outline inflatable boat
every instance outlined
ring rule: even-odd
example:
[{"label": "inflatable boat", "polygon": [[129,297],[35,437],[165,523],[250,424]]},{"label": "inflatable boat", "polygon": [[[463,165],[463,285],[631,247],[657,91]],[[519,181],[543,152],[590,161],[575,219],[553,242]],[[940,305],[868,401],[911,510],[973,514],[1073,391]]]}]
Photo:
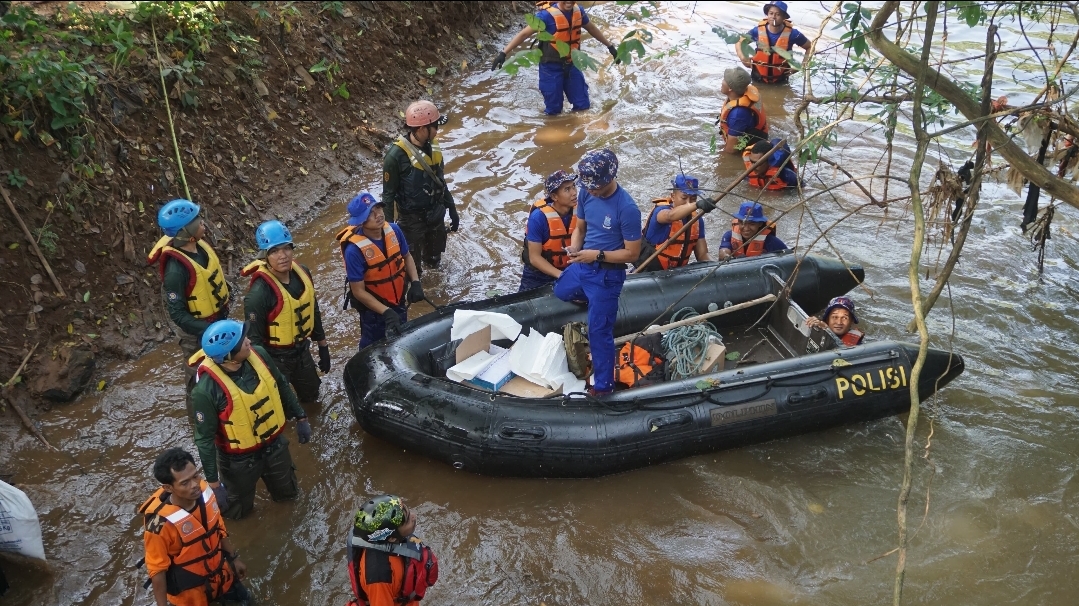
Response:
[{"label": "inflatable boat", "polygon": [[[673,270],[628,276],[620,299],[615,335],[626,335],[669,320],[671,314],[687,306],[705,314],[709,308],[734,306],[777,292],[773,303],[756,305],[711,319],[729,351],[741,353],[710,374],[633,388],[598,397],[575,393],[539,398],[495,393],[445,378],[445,355],[457,345],[449,339],[455,309],[502,312],[526,327],[545,333],[561,331],[564,323],[586,320],[586,308],[554,298],[550,287],[446,307],[406,323],[402,334],[362,349],[346,364],[344,379],[354,416],[368,433],[462,469],[485,475],[537,477],[595,477],[700,454],[897,414],[908,410],[911,372],[918,346],[883,340],[846,349],[830,332],[807,328],[803,309],[821,311],[832,297],[846,293],[865,278],[862,267],[848,267],[835,260],[786,252],[719,263],[700,263]],[[918,386],[924,399],[963,372],[963,358],[948,352],[931,349]]]}]

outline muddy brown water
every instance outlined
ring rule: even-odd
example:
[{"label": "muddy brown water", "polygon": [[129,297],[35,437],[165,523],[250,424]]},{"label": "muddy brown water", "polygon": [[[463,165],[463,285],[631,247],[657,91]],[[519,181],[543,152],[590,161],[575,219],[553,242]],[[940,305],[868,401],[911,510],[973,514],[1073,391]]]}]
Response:
[{"label": "muddy brown water", "polygon": [[[892,418],[684,460],[595,480],[557,481],[486,478],[459,471],[366,435],[351,417],[340,371],[359,339],[356,317],[339,309],[343,275],[332,237],[342,221],[343,199],[317,220],[296,230],[299,260],[313,268],[334,358],[314,419],[315,441],[292,447],[303,491],[296,502],[275,505],[260,491],[254,515],[228,526],[251,575],[249,584],[264,604],[344,604],[349,595],[343,539],[363,495],[388,492],[403,495],[419,515],[419,532],[441,557],[441,579],[424,604],[865,604],[890,602],[895,555],[876,559],[894,547],[904,419]],[[1079,255],[1073,211],[1058,212],[1042,280],[1019,229],[1022,204],[1017,195],[994,183],[986,188],[967,251],[950,288],[954,316],[943,301],[929,318],[935,347],[952,347],[966,357],[968,371],[928,404],[933,435],[927,459],[918,461],[906,590],[909,603],[1073,604],[1079,587],[1079,481],[1076,477],[1079,425],[1075,274]],[[442,269],[424,275],[425,288],[436,303],[482,298],[489,289],[515,290],[519,279],[519,246],[528,203],[538,195],[544,175],[575,163],[586,149],[608,145],[621,157],[620,181],[645,209],[682,165],[717,189],[743,169],[739,158],[708,155],[709,126],[717,113],[719,81],[734,54],[708,31],[714,22],[745,30],[758,18],[759,4],[697,5],[664,6],[658,49],[693,36],[691,50],[657,61],[588,74],[594,108],[582,114],[544,118],[534,70],[513,79],[476,70],[443,97],[453,117],[442,135],[448,174],[462,209],[462,232],[452,236]],[[109,388],[42,417],[42,429],[65,454],[48,454],[19,428],[3,427],[4,472],[31,497],[40,514],[50,569],[3,559],[14,588],[3,604],[152,604],[133,565],[142,555],[140,524],[132,510],[156,487],[149,471],[155,454],[168,445],[194,446],[183,410],[179,348],[168,344],[137,361],[106,370]],[[899,208],[859,215],[829,235],[844,259],[865,266],[869,288],[855,292],[862,324],[874,338],[902,338],[910,313],[906,272],[911,224]],[[839,136],[846,149],[831,152],[854,174],[873,173],[884,141],[851,124]],[[790,115],[801,94],[793,89],[766,89],[768,114],[777,133],[794,135]],[[809,204],[817,223],[828,225],[863,201],[852,187]],[[804,250],[820,233],[807,213],[797,208],[781,220],[781,237]],[[1018,102],[1036,92],[1018,64],[1002,61],[1019,78],[1001,77],[998,89]],[[972,136],[964,132],[941,147],[958,166],[967,156]],[[810,4],[797,7],[795,21],[811,34],[825,12]],[[984,39],[981,30],[952,31],[950,41],[959,53]],[[784,194],[763,198],[776,214],[796,206],[797,196]],[[727,221],[717,211],[706,220],[712,250]],[[377,174],[356,175],[356,187],[379,191]],[[914,148],[904,139],[895,152],[904,172]],[[602,23],[623,9],[604,5],[592,13]],[[720,207],[732,212],[740,200],[730,196]],[[840,178],[822,167],[820,177],[829,182]],[[929,484],[929,516],[921,520]],[[918,434],[924,447],[930,422]],[[821,186],[809,169],[810,187]]]}]

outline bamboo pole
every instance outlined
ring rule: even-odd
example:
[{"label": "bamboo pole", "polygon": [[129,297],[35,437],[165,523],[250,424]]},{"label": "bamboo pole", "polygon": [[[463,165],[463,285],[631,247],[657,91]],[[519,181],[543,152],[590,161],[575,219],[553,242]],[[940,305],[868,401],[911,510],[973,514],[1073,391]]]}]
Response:
[{"label": "bamboo pole", "polygon": [[39,248],[35,239],[11,200],[6,189],[0,186],[0,191],[9,209],[15,217],[25,236],[33,248],[51,280],[61,297],[66,299],[66,294],[50,265]]},{"label": "bamboo pole", "polygon": [[734,312],[763,303],[772,302],[777,298],[774,294],[769,294],[762,297],[735,305],[661,326],[651,326],[640,332],[615,339],[615,345],[619,345],[630,341],[641,336],[662,332],[666,332],[673,329],[702,322],[711,318]]}]

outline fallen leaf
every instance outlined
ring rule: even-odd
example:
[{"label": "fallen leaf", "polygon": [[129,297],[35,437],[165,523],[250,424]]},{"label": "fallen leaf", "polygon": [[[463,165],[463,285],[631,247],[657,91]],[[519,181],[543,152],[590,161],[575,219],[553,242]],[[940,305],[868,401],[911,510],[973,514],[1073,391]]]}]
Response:
[{"label": "fallen leaf", "polygon": [[105,380],[100,380],[97,385],[97,391],[102,391],[105,389],[106,385],[107,384]]},{"label": "fallen leaf", "polygon": [[277,118],[278,118],[278,114],[273,110],[270,110],[267,115],[267,119],[272,121],[273,120]]},{"label": "fallen leaf", "polygon": [[19,243],[15,242],[8,245],[8,249],[13,250],[17,249],[19,247]]},{"label": "fallen leaf", "polygon": [[330,416],[331,420],[337,420],[338,416],[339,415],[335,412],[331,412],[329,416]]},{"label": "fallen leaf", "polygon": [[307,170],[306,169],[302,167],[298,167],[298,170],[305,176],[309,174]]},{"label": "fallen leaf", "polygon": [[330,149],[332,150],[336,150],[338,146],[338,143],[332,143]]},{"label": "fallen leaf", "polygon": [[67,326],[67,333],[71,336],[74,332],[74,328],[73,324],[69,323]]},{"label": "fallen leaf", "polygon": [[22,136],[22,132],[21,130],[17,130],[14,135],[13,138],[15,142],[17,142],[21,141]]},{"label": "fallen leaf", "polygon": [[836,358],[832,363],[832,367],[844,367],[851,366],[851,363],[844,359],[840,358]]},{"label": "fallen leaf", "polygon": [[739,351],[735,351],[728,353],[724,358],[729,361],[735,361],[740,359],[741,355]]},{"label": "fallen leaf", "polygon": [[82,298],[83,302],[88,302],[90,297],[90,291],[86,291],[83,296]]},{"label": "fallen leaf", "polygon": [[820,504],[811,501],[808,505],[808,510],[815,514],[822,514],[824,511],[824,507]]}]

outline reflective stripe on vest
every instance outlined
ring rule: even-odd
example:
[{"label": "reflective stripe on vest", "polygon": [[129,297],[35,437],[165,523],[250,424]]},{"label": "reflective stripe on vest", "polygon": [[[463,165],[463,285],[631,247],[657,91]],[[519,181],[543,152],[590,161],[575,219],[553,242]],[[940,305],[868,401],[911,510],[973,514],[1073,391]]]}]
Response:
[{"label": "reflective stripe on vest", "polygon": [[187,308],[193,317],[201,319],[211,318],[221,312],[229,297],[229,287],[223,276],[223,272],[218,257],[210,246],[199,240],[196,245],[208,256],[208,263],[205,268],[195,262],[183,251],[171,245],[173,238],[169,236],[163,236],[155,245],[147,257],[148,264],[158,263],[160,278],[164,278],[166,265],[169,258],[175,259],[187,269],[189,278],[185,293]]},{"label": "reflective stripe on vest", "polygon": [[[769,158],[769,167],[763,175],[751,171],[747,176],[748,182],[751,186],[768,190],[781,190],[789,187],[786,182],[779,177],[780,167],[771,164],[771,160]],[[752,151],[748,149],[742,153],[746,169],[750,169],[754,163],[748,158]],[[787,163],[787,167],[796,170],[792,161]]]},{"label": "reflective stripe on vest", "polygon": [[720,117],[720,124],[721,131],[724,137],[728,136],[728,129],[726,119],[729,112],[736,107],[741,107],[746,108],[753,112],[756,118],[755,128],[760,131],[767,134],[768,130],[768,126],[766,116],[760,98],[759,91],[752,84],[747,86],[746,92],[743,96],[736,100],[728,100],[724,105]]},{"label": "reflective stripe on vest", "polygon": [[227,402],[225,409],[218,414],[220,423],[215,440],[219,449],[230,454],[240,454],[258,450],[284,430],[286,419],[278,385],[267,365],[253,348],[246,360],[255,371],[260,381],[251,394],[242,390],[225,371],[200,349],[189,359],[189,365],[197,366],[196,381],[206,372],[224,391]]},{"label": "reflective stripe on vest", "polygon": [[[435,169],[443,160],[440,147],[436,140],[430,140],[432,151],[430,157],[418,147],[417,148],[424,160],[430,168]],[[393,143],[405,152],[414,168],[423,171],[422,165],[416,157],[402,141],[400,137]]]},{"label": "reflective stripe on vest", "polygon": [[351,244],[359,247],[367,265],[364,275],[364,285],[366,290],[382,304],[393,308],[403,303],[406,283],[405,272],[406,264],[396,234],[388,222],[383,227],[383,241],[386,248],[385,253],[362,233],[360,226],[349,226],[335,236],[341,245],[344,256],[345,247]]},{"label": "reflective stripe on vest", "polygon": [[743,245],[742,237],[735,223],[738,220],[732,221],[731,242],[731,247],[732,255],[736,257],[752,257],[761,255],[765,250],[765,239],[774,232],[774,228],[771,224],[766,226],[755,236],[751,239],[747,245]]},{"label": "reflective stripe on vest", "polygon": [[[569,265],[569,259],[564,248],[570,245],[572,234],[576,226],[577,218],[575,214],[571,214],[570,225],[566,226],[561,215],[544,198],[534,202],[528,215],[538,210],[544,213],[547,220],[549,233],[548,239],[542,243],[542,255],[550,264],[561,271]],[[522,256],[525,263],[531,264],[528,258],[527,220],[526,223],[524,249]]]},{"label": "reflective stripe on vest", "polygon": [[841,340],[846,347],[853,347],[858,345],[861,343],[865,336],[863,332],[857,329],[851,328],[848,332],[841,337]]},{"label": "reflective stripe on vest", "polygon": [[268,340],[269,347],[291,347],[307,338],[313,332],[315,300],[313,283],[310,277],[297,262],[293,262],[291,270],[298,276],[304,287],[299,299],[294,298],[284,284],[272,273],[266,261],[256,260],[243,269],[242,275],[251,277],[251,285],[260,277],[272,289],[276,297],[275,307],[266,316]]},{"label": "reflective stripe on vest", "polygon": [[[659,252],[657,259],[663,269],[677,268],[688,264],[690,255],[692,254],[699,239],[699,221],[694,221],[691,227]],[[652,200],[655,205],[646,224],[646,229],[653,216],[664,210],[673,208],[672,200],[668,197]],[[677,233],[685,223],[681,219],[670,222],[670,234]]]},{"label": "reflective stripe on vest", "polygon": [[[402,173],[394,200],[383,200],[387,206],[396,204],[398,214],[413,214],[424,213],[444,203],[444,185],[433,178],[423,169],[419,159],[408,148],[402,135],[393,143],[404,152],[412,169]],[[432,150],[430,157],[417,145],[416,149],[435,174],[444,160],[438,142],[432,138],[430,142]]]},{"label": "reflective stripe on vest", "polygon": [[[555,22],[555,30],[552,34],[552,40],[542,47],[543,52],[541,60],[545,62],[561,62],[572,63],[572,50],[580,48],[581,31],[583,20],[583,13],[579,5],[575,3],[572,13],[572,23],[560,9],[553,5],[549,6],[546,10]],[[571,48],[570,53],[563,58],[557,48],[555,41],[565,42]]]},{"label": "reflective stripe on vest", "polygon": [[786,59],[774,52],[773,48],[778,48],[789,52],[791,48],[790,36],[792,32],[792,26],[790,20],[784,21],[784,27],[774,47],[769,42],[767,26],[770,20],[764,19],[758,23],[757,50],[752,61],[753,69],[762,82],[769,83],[780,82],[792,72]]}]

